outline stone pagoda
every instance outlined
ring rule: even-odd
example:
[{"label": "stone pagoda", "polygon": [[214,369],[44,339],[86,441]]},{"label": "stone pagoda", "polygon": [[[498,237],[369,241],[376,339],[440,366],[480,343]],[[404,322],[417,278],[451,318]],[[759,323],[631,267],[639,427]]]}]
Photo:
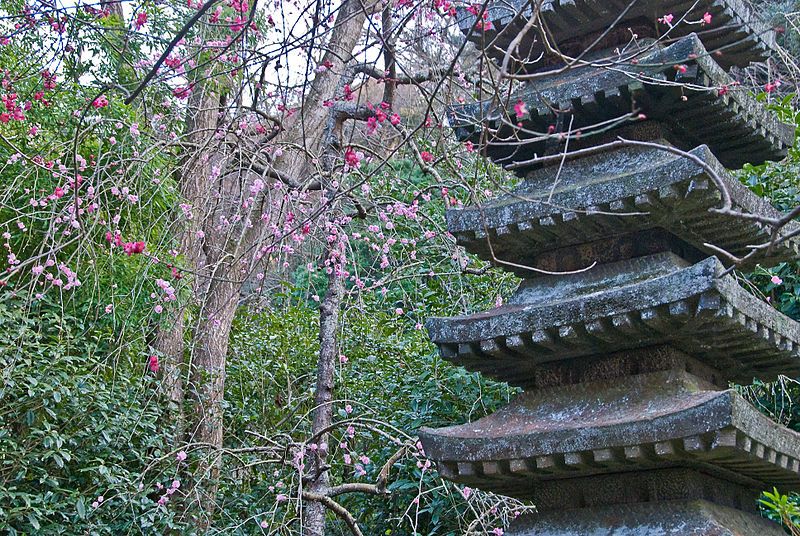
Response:
[{"label": "stone pagoda", "polygon": [[[513,72],[540,74],[503,106],[493,102],[453,107],[450,120],[461,140],[471,140],[494,161],[520,174],[522,181],[512,194],[477,207],[447,211],[448,228],[466,249],[524,279],[507,304],[476,315],[428,320],[429,335],[447,360],[525,390],[509,406],[470,424],[421,431],[422,445],[443,476],[460,483],[533,501],[539,513],[521,517],[506,535],[780,535],[782,528],[758,516],[757,501],[762,490],[800,491],[800,435],[771,421],[728,386],[733,382],[771,381],[779,374],[800,376],[800,325],[743,289],[729,272],[730,260],[717,247],[740,257],[770,238],[772,229],[740,213],[776,217],[778,213],[725,170],[784,157],[793,141],[793,128],[779,122],[731,80],[726,69],[766,58],[775,37],[737,0],[544,0],[539,19],[560,51],[576,57],[589,44],[604,44],[606,50],[589,52],[583,65],[565,70],[549,59],[536,30],[518,39],[530,16],[530,1],[509,0],[489,4],[486,19],[492,29],[477,30],[475,14],[462,12],[462,30],[500,64],[510,43],[518,43]],[[798,241],[791,238],[747,261],[764,265],[798,257]],[[674,28],[655,22],[674,12]],[[788,235],[799,228],[792,223],[780,232]],[[712,23],[699,23],[708,11]],[[712,211],[727,204],[732,211]]]}]

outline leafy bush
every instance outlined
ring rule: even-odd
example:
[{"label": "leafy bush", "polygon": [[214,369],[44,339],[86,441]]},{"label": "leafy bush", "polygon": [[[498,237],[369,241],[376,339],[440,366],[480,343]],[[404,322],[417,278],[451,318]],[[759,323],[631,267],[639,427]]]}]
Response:
[{"label": "leafy bush", "polygon": [[[2,373],[0,396],[0,524],[10,534],[119,533],[137,527],[141,530],[164,525],[168,518],[138,487],[146,465],[163,454],[171,439],[160,430],[162,416],[153,377],[146,374],[143,360],[110,359],[112,342],[110,326],[84,321],[84,312],[43,300],[28,305],[22,297],[6,292],[0,298],[0,366]],[[91,506],[100,496],[105,499],[95,507]]]},{"label": "leafy bush", "polygon": [[[416,329],[413,321],[370,307],[349,310],[346,319],[346,334],[341,351],[347,362],[339,363],[336,413],[340,424],[334,432],[329,460],[334,481],[374,482],[383,464],[400,446],[387,438],[394,437],[403,443],[422,426],[441,426],[478,418],[507,403],[515,390],[441,361],[424,331]],[[229,405],[229,441],[231,448],[241,446],[250,431],[273,437],[282,434],[302,443],[308,437],[317,346],[317,314],[314,308],[302,304],[264,313],[240,313],[234,331],[226,397]],[[453,485],[442,482],[435,471],[413,456],[405,456],[392,468],[388,497],[354,494],[341,501],[346,508],[358,514],[359,522],[373,534],[395,534],[399,527],[416,526],[417,535],[462,535],[458,522],[466,517],[467,503]],[[294,471],[277,463],[249,474],[247,479],[233,479],[225,485],[223,509],[230,513],[247,509],[237,518],[259,520],[274,514],[276,496],[290,489]],[[360,477],[357,465],[362,455],[369,459]],[[345,526],[337,528],[334,534],[349,534]],[[353,424],[356,432],[348,438],[347,426]],[[412,518],[403,520],[405,511],[410,509]],[[259,458],[246,458],[252,464]]]}]

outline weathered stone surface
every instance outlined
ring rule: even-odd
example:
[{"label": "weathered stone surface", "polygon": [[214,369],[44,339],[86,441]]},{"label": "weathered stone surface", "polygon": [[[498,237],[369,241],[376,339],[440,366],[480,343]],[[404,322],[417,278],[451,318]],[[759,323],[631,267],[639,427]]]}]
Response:
[{"label": "weathered stone surface", "polygon": [[596,267],[584,273],[565,276],[546,276],[524,281],[507,304],[489,311],[468,316],[429,319],[426,325],[432,340],[439,348],[443,357],[467,368],[522,387],[535,385],[535,371],[541,364],[562,360],[604,355],[621,350],[667,344],[683,351],[724,375],[724,380],[748,383],[755,377],[768,381],[780,374],[800,376],[800,325],[743,290],[731,276],[719,277],[725,267],[713,256],[693,265],[671,253],[664,253]]},{"label": "weathered stone surface", "polygon": [[539,515],[532,514],[521,518],[506,532],[507,536],[716,536],[785,536],[779,525],[754,515],[704,501],[677,501],[658,504],[636,504],[607,508],[560,511]]},{"label": "weathered stone surface", "polygon": [[[694,22],[701,20],[705,12],[712,14],[712,24],[702,28],[700,34],[707,49],[717,53],[714,58],[725,67],[733,65],[744,66],[754,61],[762,61],[769,56],[775,42],[774,32],[767,24],[754,15],[747,4],[740,0],[640,0],[632,3],[628,0],[544,0],[542,7],[542,18],[552,41],[566,55],[579,56],[598,36],[608,47],[628,43],[631,35],[629,28],[641,37],[655,37],[667,33],[668,27],[657,24],[657,19],[669,13],[674,14],[676,23],[686,14],[685,20]],[[500,65],[511,42],[523,29],[531,14],[531,3],[523,0],[495,0],[488,3],[487,16],[493,27],[487,31],[471,30],[477,16],[464,8],[459,8],[457,15],[462,32]],[[535,29],[523,39],[516,54],[522,70],[535,70],[548,63],[540,59],[545,50]],[[667,37],[674,39],[696,29],[696,25],[678,24],[676,28],[669,30]],[[611,25],[621,17],[615,27]]]},{"label": "weathered stone surface", "polygon": [[558,386],[611,380],[641,374],[671,370],[679,370],[687,372],[716,386],[721,390],[727,389],[729,385],[726,374],[701,362],[687,354],[668,345],[663,345],[615,352],[600,356],[558,360],[539,364],[532,371],[520,370],[526,374],[525,386],[529,390],[549,388]]},{"label": "weathered stone surface", "polygon": [[[581,131],[582,138],[593,136],[592,127],[601,123],[604,132],[612,127],[627,125],[637,120],[630,110],[640,110],[647,118],[667,125],[674,145],[686,151],[705,143],[724,166],[737,169],[746,163],[758,164],[766,160],[781,160],[794,141],[794,128],[780,122],[746,93],[735,89],[733,81],[709,55],[698,37],[693,34],[664,49],[651,51],[636,60],[636,64],[625,63],[604,68],[582,67],[541,79],[529,84],[530,89],[507,100],[512,106],[521,99],[527,106],[530,115],[519,121],[514,109],[504,110],[489,102],[450,107],[449,121],[459,138],[487,144],[482,149],[498,164],[523,172],[532,166],[527,162],[535,156],[551,152],[554,145],[559,146],[559,133],[572,125],[572,132]],[[731,87],[727,93],[719,96],[718,88]],[[482,137],[483,128],[491,129],[487,138]],[[558,131],[552,135],[546,134],[554,128]]]},{"label": "weathered stone surface", "polygon": [[[507,407],[472,423],[433,430],[424,428],[420,435],[426,454],[436,462],[440,473],[455,481],[521,497],[539,497],[539,508],[547,508],[549,503],[542,494],[548,483],[557,488],[574,484],[585,491],[578,495],[584,503],[602,504],[635,500],[621,492],[612,497],[600,486],[577,480],[601,475],[624,475],[633,470],[643,472],[674,467],[689,467],[741,485],[746,489],[756,490],[773,485],[787,491],[800,489],[800,435],[775,423],[759,412],[732,390],[717,391],[713,385],[683,371],[668,371],[633,376],[625,379],[565,386],[523,393]],[[677,490],[638,500],[661,500],[685,498],[686,484],[672,486]],[[565,502],[564,496],[570,493],[556,493]]]},{"label": "weathered stone surface", "polygon": [[654,502],[701,500],[751,513],[758,513],[757,502],[763,491],[763,483],[732,473],[725,474],[724,478],[695,467],[666,467],[657,469],[635,468],[623,472],[582,475],[572,478],[538,479],[524,490],[526,498],[534,502],[539,513],[559,511]]},{"label": "weathered stone surface", "polygon": [[[566,162],[563,166],[548,167],[532,172],[512,194],[476,207],[447,210],[448,229],[467,250],[491,262],[495,258],[518,264],[555,271],[576,269],[581,266],[554,266],[546,252],[562,249],[575,254],[575,245],[595,242],[599,245],[580,261],[585,267],[594,261],[607,262],[621,259],[608,257],[616,250],[610,245],[614,238],[627,233],[656,228],[664,229],[707,254],[715,253],[704,245],[709,243],[739,256],[747,254],[749,245],[769,242],[772,230],[760,223],[739,217],[709,213],[709,209],[720,206],[721,192],[702,166],[689,159],[657,149],[638,147],[626,147]],[[717,173],[730,193],[735,211],[779,218],[779,212],[728,174],[706,145],[689,151]],[[773,265],[785,259],[800,256],[800,241],[796,238],[782,243],[766,254],[753,258],[752,264]],[[780,232],[783,236],[795,233],[800,226],[792,222]],[[537,274],[523,268],[508,267],[523,277],[532,277]]]},{"label": "weathered stone surface", "polygon": [[[428,320],[428,332],[446,359],[528,390],[508,406],[473,423],[419,431],[422,444],[444,478],[533,501],[541,514],[520,519],[508,533],[515,536],[618,535],[728,535],[781,534],[781,528],[753,516],[760,491],[775,486],[784,491],[800,491],[800,435],[769,420],[728,386],[730,381],[772,380],[779,374],[800,375],[800,326],[742,289],[713,255],[712,243],[740,257],[770,238],[769,231],[752,220],[710,213],[728,190],[735,211],[774,217],[779,214],[723,170],[784,157],[795,134],[736,87],[724,68],[763,58],[774,39],[739,0],[544,0],[541,20],[555,35],[554,44],[567,54],[579,54],[591,43],[590,65],[558,72],[552,58],[514,64],[511,69],[552,68],[500,106],[492,102],[451,108],[450,121],[460,139],[475,141],[489,158],[526,178],[513,194],[482,206],[448,212],[448,229],[471,251],[526,278],[506,305],[480,314]],[[496,30],[467,35],[498,61],[527,20],[531,3],[490,1],[489,16]],[[670,12],[681,18],[698,21],[707,10],[714,22],[664,48],[654,21]],[[696,161],[653,148],[604,146],[620,137],[672,145],[691,152]],[[754,261],[766,264],[798,256],[800,241],[792,238]],[[537,38],[524,38],[519,51],[532,57],[542,52]],[[560,155],[568,150],[592,149],[550,160],[548,169],[533,161],[537,155]],[[462,30],[471,27],[475,17],[462,11]],[[679,23],[665,42],[680,36],[687,26]],[[628,44],[630,31],[644,38]],[[562,274],[534,273],[525,266]],[[783,233],[800,230],[792,223]],[[713,183],[718,174],[726,187]],[[617,27],[603,32],[617,18]]]}]

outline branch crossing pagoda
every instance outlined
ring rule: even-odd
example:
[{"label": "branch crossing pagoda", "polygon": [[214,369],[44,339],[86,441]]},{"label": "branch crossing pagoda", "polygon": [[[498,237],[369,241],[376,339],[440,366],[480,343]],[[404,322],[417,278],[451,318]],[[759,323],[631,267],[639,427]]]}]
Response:
[{"label": "branch crossing pagoda", "polygon": [[[606,46],[605,51],[586,53],[584,64],[566,70],[551,62],[536,30],[519,37],[531,18],[530,2],[496,0],[488,5],[483,25],[467,9],[460,13],[461,30],[499,64],[506,60],[503,50],[516,43],[512,72],[537,76],[504,105],[490,102],[452,107],[450,121],[460,139],[472,141],[490,158],[524,177],[513,194],[479,206],[447,211],[448,228],[467,250],[524,278],[507,304],[472,316],[429,319],[427,328],[444,359],[525,389],[509,406],[475,422],[439,429],[423,429],[420,436],[427,455],[437,462],[440,473],[453,481],[533,501],[539,513],[523,516],[505,533],[509,536],[636,535],[781,535],[780,526],[758,517],[757,501],[762,490],[800,491],[800,435],[769,420],[728,385],[771,380],[782,374],[800,376],[800,325],[743,289],[727,271],[731,263],[716,247],[742,257],[752,245],[769,241],[772,228],[730,212],[776,217],[778,213],[725,170],[785,157],[795,134],[737,86],[726,70],[766,58],[775,37],[739,0],[544,0],[538,22],[562,53],[577,56],[588,46]],[[797,239],[790,238],[748,261],[767,265],[799,257]],[[672,26],[655,22],[674,12]],[[787,236],[799,228],[793,222],[780,232]],[[732,210],[712,212],[728,199]],[[551,154],[546,166],[533,160]],[[689,152],[688,157],[659,145]],[[699,23],[708,12],[712,23]]]}]

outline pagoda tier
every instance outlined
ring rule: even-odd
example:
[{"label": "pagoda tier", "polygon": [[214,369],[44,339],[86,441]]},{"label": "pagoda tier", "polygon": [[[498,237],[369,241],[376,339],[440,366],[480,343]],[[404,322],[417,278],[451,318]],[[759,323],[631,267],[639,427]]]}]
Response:
[{"label": "pagoda tier", "polygon": [[[644,48],[643,53],[620,56],[617,60],[555,73],[530,84],[528,90],[508,99],[508,109],[498,108],[492,102],[453,106],[449,112],[449,121],[459,138],[483,145],[480,149],[498,164],[522,174],[535,166],[534,157],[565,150],[565,133],[581,139],[570,141],[570,148],[598,144],[597,134],[647,118],[668,126],[669,141],[678,148],[688,150],[705,143],[723,165],[730,168],[782,159],[794,141],[794,128],[781,123],[748,95],[737,88],[733,80],[709,55],[698,37],[692,34],[663,49]],[[523,102],[528,112],[519,118],[515,108],[519,102]]]},{"label": "pagoda tier", "polygon": [[717,370],[724,380],[748,383],[755,377],[768,382],[780,374],[800,376],[800,325],[741,288],[732,276],[719,277],[725,268],[713,257],[692,265],[670,252],[598,266],[580,274],[547,276],[524,280],[516,294],[503,306],[471,316],[429,319],[426,325],[432,340],[439,348],[443,357],[466,368],[521,387],[537,387],[538,370],[561,361],[601,356],[628,349],[667,344],[691,354],[697,360]]},{"label": "pagoda tier", "polygon": [[[663,230],[697,250],[684,255],[700,258],[718,251],[706,245],[711,244],[741,258],[751,251],[748,246],[770,242],[772,229],[762,223],[736,215],[715,213],[708,210],[722,205],[722,192],[708,171],[713,171],[730,196],[733,212],[775,218],[781,216],[768,202],[756,196],[726,172],[706,145],[690,150],[691,159],[656,148],[635,146],[619,148],[568,161],[562,166],[545,168],[531,172],[511,194],[480,206],[447,210],[448,229],[468,251],[528,278],[537,274],[524,266],[551,271],[577,270],[596,262],[613,262],[623,256],[634,256],[635,252],[619,247],[623,242],[638,249],[641,255],[658,246],[658,230]],[[777,264],[783,259],[800,257],[800,239],[789,238],[775,247],[763,250],[740,267]],[[624,235],[652,230],[649,240],[625,241]],[[792,222],[779,232],[779,236],[790,236],[798,232],[800,225]],[[664,139],[656,140],[663,145],[668,144]],[[725,264],[731,261],[726,257],[721,257]]]},{"label": "pagoda tier", "polygon": [[[715,53],[715,60],[724,67],[743,66],[755,61],[763,61],[770,53],[775,41],[774,33],[770,27],[753,15],[747,3],[741,0],[642,0],[543,0],[540,20],[520,39],[520,35],[530,20],[532,3],[526,0],[490,0],[486,9],[486,24],[476,20],[481,3],[471,9],[459,8],[457,15],[461,32],[500,65],[504,60],[505,54],[516,38],[518,45],[514,55],[514,70],[533,71],[552,64],[547,55],[539,30],[544,29],[549,41],[562,53],[571,57],[579,57],[590,45],[606,44],[605,48],[629,43],[633,32],[641,38],[659,38],[670,40],[681,37],[692,31],[697,31],[708,50]],[[668,14],[674,14],[673,27],[656,21]],[[710,24],[699,24],[707,12],[713,17]]]},{"label": "pagoda tier", "polygon": [[[476,422],[434,430],[423,429],[420,433],[427,455],[438,461],[438,471],[451,480],[517,497],[533,499],[539,511],[587,505],[654,500],[707,499],[729,506],[754,508],[759,491],[766,489],[800,490],[800,434],[774,423],[732,390],[723,391],[696,376],[678,369],[526,392],[506,407]],[[728,490],[692,490],[689,485],[659,491],[654,498],[639,486],[651,486],[644,479],[640,485],[626,486],[623,482],[636,470],[641,475],[676,468],[730,482]],[[615,497],[600,482],[622,474]]]}]

